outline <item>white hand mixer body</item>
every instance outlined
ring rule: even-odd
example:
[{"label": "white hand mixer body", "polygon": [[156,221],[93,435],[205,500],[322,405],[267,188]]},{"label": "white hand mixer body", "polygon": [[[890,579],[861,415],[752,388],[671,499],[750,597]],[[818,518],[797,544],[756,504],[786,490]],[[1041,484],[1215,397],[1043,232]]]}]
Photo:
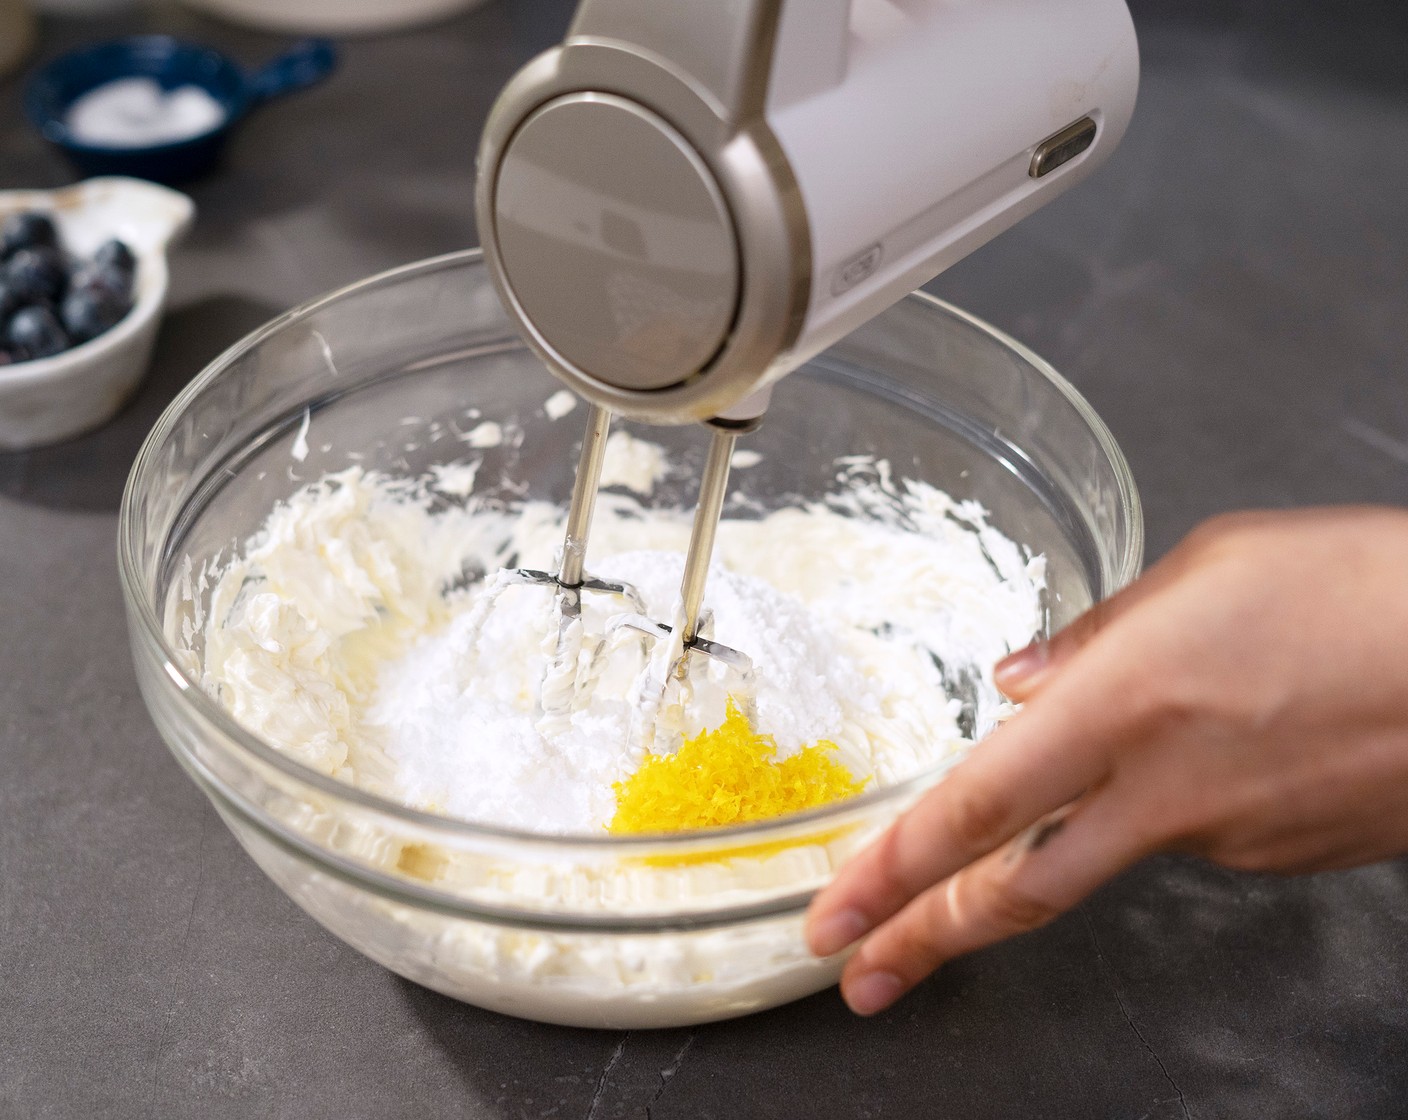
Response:
[{"label": "white hand mixer body", "polygon": [[671,674],[682,677],[686,650],[697,648],[704,583],[735,437],[757,425],[777,379],[1086,176],[1108,157],[1130,121],[1138,83],[1138,48],[1125,0],[583,0],[564,42],[528,64],[507,86],[491,112],[480,148],[476,206],[486,258],[505,305],[528,343],[556,375],[593,404],[557,583],[560,603],[575,609],[600,458],[611,412],[659,424],[704,421],[715,429],[674,626]]}]

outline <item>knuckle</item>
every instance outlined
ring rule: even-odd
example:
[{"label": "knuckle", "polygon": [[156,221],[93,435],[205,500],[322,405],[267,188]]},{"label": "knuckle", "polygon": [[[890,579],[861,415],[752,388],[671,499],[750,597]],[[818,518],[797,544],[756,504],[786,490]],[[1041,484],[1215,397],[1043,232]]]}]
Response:
[{"label": "knuckle", "polygon": [[1068,628],[1076,639],[1082,642],[1088,641],[1109,624],[1112,611],[1112,600],[1102,599],[1095,602]]},{"label": "knuckle", "polygon": [[1259,513],[1226,513],[1214,517],[1194,528],[1177,551],[1185,570],[1220,570],[1227,573],[1240,573],[1246,566],[1246,561],[1264,546],[1264,523]]},{"label": "knuckle", "polygon": [[964,785],[950,791],[943,820],[948,840],[960,854],[975,857],[991,851],[1008,838],[1010,823],[1008,807],[1001,798],[980,788]]},{"label": "knuckle", "polygon": [[896,960],[906,962],[910,969],[917,967],[927,971],[943,959],[953,926],[952,916],[942,902],[943,890],[936,889],[921,896],[914,910],[902,916],[894,932],[890,950]]},{"label": "knuckle", "polygon": [[1186,534],[1173,555],[1184,557],[1200,557],[1208,551],[1218,546],[1226,537],[1231,528],[1226,520],[1232,515],[1222,514],[1201,522]]},{"label": "knuckle", "polygon": [[1210,517],[1194,528],[1187,538],[1189,542],[1201,545],[1215,544],[1243,536],[1247,533],[1260,527],[1264,521],[1264,515],[1254,511],[1235,511],[1221,513]]},{"label": "knuckle", "polygon": [[899,914],[883,925],[862,943],[845,971],[858,974],[879,970],[888,971],[915,982],[941,963],[947,954],[945,948],[951,929],[951,923],[944,914],[934,914],[932,895],[939,892],[928,892]]},{"label": "knuckle", "polygon": [[1031,893],[1010,880],[992,880],[985,894],[983,905],[988,917],[995,926],[1002,930],[1023,931],[1034,929],[1051,921],[1060,913],[1060,908],[1052,903]]},{"label": "knuckle", "polygon": [[1159,665],[1160,670],[1137,680],[1130,680],[1125,695],[1129,710],[1131,728],[1145,741],[1162,742],[1179,739],[1200,727],[1206,720],[1208,712],[1208,687],[1199,674],[1189,673],[1177,664]]},{"label": "knuckle", "polygon": [[1100,601],[1095,603],[1049,639],[1049,656],[1054,660],[1066,653],[1073,653],[1085,646],[1104,629],[1108,621],[1108,606],[1106,601]]},{"label": "knuckle", "polygon": [[1144,714],[1147,727],[1161,741],[1181,738],[1200,724],[1204,717],[1204,705],[1171,689],[1162,689],[1152,696]]},{"label": "knuckle", "polygon": [[869,890],[892,902],[897,902],[912,895],[916,889],[907,870],[906,846],[905,836],[908,818],[902,818],[897,824],[886,831],[877,843],[874,853],[875,858],[870,861],[868,882],[864,884]]},{"label": "knuckle", "polygon": [[939,939],[940,931],[947,931],[961,924],[959,908],[955,906],[954,895],[950,884],[928,891],[919,899],[912,937],[917,940],[922,938],[926,944],[933,944]]}]

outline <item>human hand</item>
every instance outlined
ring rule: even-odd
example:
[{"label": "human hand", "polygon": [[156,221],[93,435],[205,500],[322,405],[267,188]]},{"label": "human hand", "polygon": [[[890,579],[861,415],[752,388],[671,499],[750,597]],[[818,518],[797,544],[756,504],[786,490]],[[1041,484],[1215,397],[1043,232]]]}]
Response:
[{"label": "human hand", "polygon": [[1010,655],[995,671],[998,687],[1024,706],[874,843],[850,861],[810,906],[806,933],[813,952],[827,956],[865,937],[844,969],[841,993],[855,1012],[868,1015],[887,1007],[945,960],[1044,923],[1074,906],[1103,882],[1157,849],[1190,852],[1240,870],[1299,872],[1354,866],[1408,851],[1408,511],[1358,507],[1226,516],[1200,527],[1145,576],[1083,616],[1052,639]]}]

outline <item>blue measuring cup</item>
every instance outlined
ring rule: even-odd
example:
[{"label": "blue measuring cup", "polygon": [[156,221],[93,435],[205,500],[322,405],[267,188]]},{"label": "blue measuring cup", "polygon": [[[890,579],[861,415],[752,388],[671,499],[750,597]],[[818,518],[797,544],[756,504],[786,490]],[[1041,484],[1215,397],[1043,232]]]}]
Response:
[{"label": "blue measuring cup", "polygon": [[[25,98],[26,115],[44,138],[64,152],[82,176],[127,175],[164,183],[180,182],[204,173],[215,164],[229,135],[252,110],[274,98],[312,86],[327,77],[336,65],[336,50],[328,39],[306,39],[251,73],[227,56],[211,47],[154,34],[105,41],[65,54],[39,69],[29,80]],[[223,109],[223,117],[215,127],[188,138],[138,147],[110,146],[86,143],[74,137],[65,122],[70,108],[77,98],[113,80],[136,77],[152,78],[165,91],[192,85],[205,90]]]}]

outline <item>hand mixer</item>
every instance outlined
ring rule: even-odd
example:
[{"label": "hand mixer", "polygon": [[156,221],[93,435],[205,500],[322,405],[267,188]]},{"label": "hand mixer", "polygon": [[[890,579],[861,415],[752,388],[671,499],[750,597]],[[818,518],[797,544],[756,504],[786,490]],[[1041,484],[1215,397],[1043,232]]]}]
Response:
[{"label": "hand mixer", "polygon": [[1129,124],[1138,82],[1137,45],[1125,0],[582,0],[564,43],[533,60],[511,80],[492,109],[480,148],[476,206],[486,257],[502,300],[528,343],[558,377],[592,403],[559,572],[519,574],[558,586],[565,627],[574,616],[582,588],[629,595],[629,588],[587,580],[583,562],[610,414],[657,423],[703,422],[713,429],[674,624],[638,623],[672,639],[669,673],[682,677],[689,650],[743,664],[741,655],[700,636],[704,587],[736,437],[758,425],[777,379],[1092,172],[1110,153]]}]

